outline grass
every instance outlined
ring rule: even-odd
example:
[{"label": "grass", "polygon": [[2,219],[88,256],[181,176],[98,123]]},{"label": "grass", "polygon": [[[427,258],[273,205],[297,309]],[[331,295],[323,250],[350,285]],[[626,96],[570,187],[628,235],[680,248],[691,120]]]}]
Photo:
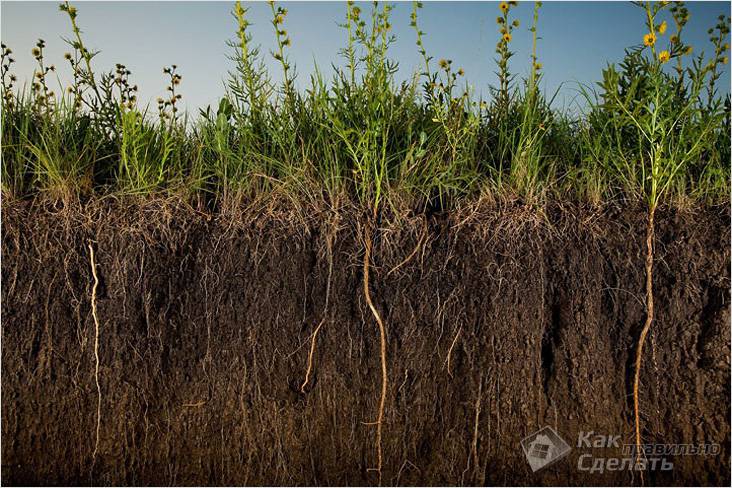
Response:
[{"label": "grass", "polygon": [[[61,199],[111,193],[139,194],[178,193],[192,198],[204,192],[213,203],[225,198],[247,199],[274,191],[286,192],[296,199],[352,199],[372,209],[406,200],[423,207],[448,208],[485,193],[515,195],[531,203],[551,197],[598,201],[610,199],[687,200],[714,203],[728,201],[730,103],[717,95],[722,63],[727,63],[729,19],[723,16],[710,31],[712,58],[694,54],[682,39],[689,12],[680,4],[642,4],[654,41],[629,48],[621,64],[607,66],[597,87],[582,87],[587,109],[581,116],[559,112],[542,93],[539,33],[541,2],[537,2],[528,29],[511,16],[515,2],[502,2],[497,13],[496,54],[499,82],[489,100],[475,100],[464,79],[464,72],[447,58],[436,61],[425,52],[418,16],[422,4],[414,2],[411,20],[421,67],[406,84],[394,81],[398,67],[388,56],[392,41],[391,6],[375,4],[368,13],[351,2],[345,7],[343,63],[329,80],[317,68],[302,94],[294,89],[296,69],[286,54],[293,42],[286,30],[287,10],[272,3],[272,25],[277,47],[270,55],[280,62],[283,82],[275,85],[263,65],[263,56],[248,31],[247,10],[237,3],[232,13],[231,70],[225,95],[216,108],[203,110],[195,117],[179,112],[184,83],[177,66],[165,67],[169,95],[157,102],[158,115],[138,104],[132,73],[120,64],[110,73],[94,73],[94,52],[84,44],[79,24],[84,19],[72,4],[60,5],[70,22],[69,52],[65,57],[75,81],[57,94],[50,88],[56,67],[47,63],[42,39],[32,50],[37,62],[30,91],[16,90],[11,48],[3,46],[2,188],[4,195],[20,198],[42,193]],[[532,36],[529,77],[517,80],[510,69],[517,63],[510,45],[519,34]]]}]

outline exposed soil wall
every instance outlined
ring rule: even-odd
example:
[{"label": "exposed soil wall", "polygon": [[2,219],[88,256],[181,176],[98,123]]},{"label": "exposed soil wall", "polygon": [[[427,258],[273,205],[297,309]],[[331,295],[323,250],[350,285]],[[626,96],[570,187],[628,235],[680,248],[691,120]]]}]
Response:
[{"label": "exposed soil wall", "polygon": [[[363,229],[351,212],[273,211],[207,215],[178,204],[155,201],[136,205],[100,202],[64,210],[26,203],[4,203],[2,226],[2,475],[4,484],[376,484],[375,420],[381,383],[377,326],[364,300],[362,275]],[[643,320],[645,214],[641,207],[591,209],[550,205],[540,210],[507,204],[444,215],[408,216],[396,223],[384,217],[374,244],[370,292],[387,328],[389,381],[383,430],[383,484],[640,484],[640,473],[627,470],[592,473],[578,469],[581,456],[622,457],[621,449],[577,447],[580,431],[621,436],[620,444],[633,442],[631,386],[634,348]],[[655,283],[657,318],[645,349],[640,401],[646,443],[720,444],[720,454],[669,457],[673,470],[647,470],[645,484],[730,485],[730,223],[727,209],[706,208],[693,211],[659,210]],[[543,425],[551,425],[573,447],[568,456],[533,474],[518,443]],[[98,276],[100,422],[98,444],[91,270],[88,243],[92,239]],[[325,317],[315,348],[312,377],[302,393],[312,331]],[[328,275],[332,290],[325,309]]]}]

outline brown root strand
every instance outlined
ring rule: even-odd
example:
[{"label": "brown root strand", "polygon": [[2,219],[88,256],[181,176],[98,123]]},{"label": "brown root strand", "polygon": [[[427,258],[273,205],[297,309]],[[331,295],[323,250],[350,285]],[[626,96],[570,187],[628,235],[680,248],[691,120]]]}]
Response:
[{"label": "brown root strand", "polygon": [[382,455],[382,428],[386,399],[388,382],[386,339],[386,330],[383,322],[371,299],[369,288],[369,275],[370,259],[372,244],[371,238],[367,230],[365,238],[365,252],[363,266],[363,277],[364,293],[366,301],[379,327],[380,339],[380,357],[382,378],[380,399],[377,419],[374,423],[376,428],[377,467],[373,470],[377,471],[379,479],[379,485],[381,485],[382,467],[383,462]]},{"label": "brown root strand", "polygon": [[95,363],[95,381],[97,392],[96,430],[95,435],[95,444],[92,456],[92,467],[94,465],[99,448],[101,421],[101,410],[102,396],[99,375],[100,364],[99,353],[99,343],[100,329],[96,303],[97,297],[97,290],[99,283],[96,266],[94,250],[91,240],[88,244],[90,264],[94,282],[92,287],[91,300],[91,309],[95,327],[94,353]]},{"label": "brown root strand", "polygon": [[478,453],[479,425],[481,410],[482,388],[482,377],[479,386],[478,394],[476,398],[474,421],[473,438],[471,448],[473,458],[474,480],[474,484],[483,484],[478,482],[478,476],[480,467]]},{"label": "brown root strand", "polygon": [[388,277],[410,261],[419,251],[423,245],[423,241],[426,240],[427,234],[427,227],[424,223],[424,231],[420,236],[416,245],[414,249],[402,262],[398,264],[388,272],[386,276]]},{"label": "brown root strand", "polygon": [[446,360],[446,365],[448,374],[452,379],[453,375],[451,369],[451,355],[454,348],[459,338],[462,328],[462,324],[458,329],[452,342],[448,352]]},{"label": "brown root strand", "polygon": [[323,318],[314,331],[311,338],[311,343],[308,356],[307,368],[304,380],[300,388],[301,393],[305,393],[305,389],[309,382],[313,366],[313,362],[316,345],[317,337],[320,330],[325,322],[325,318]]},{"label": "brown root strand", "polygon": [[[653,251],[655,206],[651,206],[649,210],[646,239],[646,246],[647,250],[645,262],[646,280],[646,294],[647,314],[643,329],[641,331],[637,347],[635,361],[635,369],[633,389],[634,416],[635,424],[636,464],[640,463],[641,449],[641,425],[639,402],[639,389],[643,347],[653,321],[654,315],[653,288],[653,267],[654,255]],[[641,471],[641,480],[644,474]]]},{"label": "brown root strand", "polygon": [[316,345],[317,337],[320,330],[324,324],[327,318],[329,303],[329,299],[332,279],[333,263],[333,258],[331,238],[329,236],[326,243],[328,254],[329,267],[328,270],[328,278],[326,286],[326,292],[325,303],[323,313],[323,318],[314,331],[311,338],[311,343],[309,351],[307,368],[304,380],[300,388],[301,393],[305,393],[305,389],[308,384],[312,372],[314,356]]}]

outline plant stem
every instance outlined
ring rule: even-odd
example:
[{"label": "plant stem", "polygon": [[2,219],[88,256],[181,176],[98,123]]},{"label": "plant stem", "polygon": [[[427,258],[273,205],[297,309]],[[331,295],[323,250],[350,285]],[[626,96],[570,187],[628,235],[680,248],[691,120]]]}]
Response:
[{"label": "plant stem", "polygon": [[653,321],[654,315],[653,288],[653,267],[654,257],[653,242],[655,233],[654,224],[654,220],[656,205],[652,203],[649,207],[648,219],[646,233],[646,256],[645,260],[646,282],[646,301],[647,313],[645,323],[640,335],[636,352],[633,391],[634,413],[635,418],[636,464],[640,461],[641,449],[641,436],[639,398],[640,370],[641,371],[643,347]]}]

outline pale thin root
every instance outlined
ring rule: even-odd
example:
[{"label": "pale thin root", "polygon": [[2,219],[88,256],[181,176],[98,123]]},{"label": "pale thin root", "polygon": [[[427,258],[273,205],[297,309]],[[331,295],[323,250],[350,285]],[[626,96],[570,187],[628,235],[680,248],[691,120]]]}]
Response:
[{"label": "pale thin root", "polygon": [[329,236],[327,239],[326,245],[328,252],[329,268],[328,275],[328,279],[326,287],[326,296],[322,320],[316,328],[312,335],[310,348],[308,356],[308,364],[304,380],[300,388],[301,393],[305,393],[305,389],[309,381],[312,370],[317,337],[320,330],[324,324],[327,318],[328,309],[333,267],[333,262],[331,238]]},{"label": "pale thin root", "polygon": [[422,246],[422,244],[425,239],[427,235],[426,230],[426,223],[425,225],[425,229],[423,233],[420,237],[413,251],[403,261],[393,268],[387,273],[387,277],[396,271],[407,263],[417,254],[419,250]]},{"label": "pale thin root", "polygon": [[97,313],[97,307],[96,303],[97,297],[97,290],[99,282],[96,270],[96,266],[94,249],[90,240],[88,245],[90,260],[90,264],[94,281],[92,289],[91,300],[91,307],[95,328],[94,354],[95,360],[95,382],[97,390],[96,432],[94,449],[92,455],[92,466],[94,465],[99,447],[101,423],[101,410],[102,396],[99,378],[100,361],[99,356],[99,342],[100,328]]},{"label": "pale thin root", "polygon": [[182,406],[182,407],[187,408],[197,408],[203,406],[207,403],[205,400],[204,400],[193,403],[184,403]]},{"label": "pale thin root", "polygon": [[382,466],[383,462],[382,457],[382,428],[387,390],[387,385],[386,332],[384,324],[371,299],[369,288],[369,267],[372,242],[367,230],[365,238],[365,252],[363,268],[363,279],[365,299],[379,327],[380,339],[380,352],[382,379],[381,388],[381,394],[377,419],[374,423],[376,427],[377,467],[371,470],[378,472],[379,480],[381,486]]},{"label": "pale thin root", "polygon": [[312,335],[311,340],[310,350],[309,351],[307,368],[304,380],[300,388],[301,393],[305,393],[305,389],[309,381],[313,365],[314,352],[315,352],[317,336],[319,332],[325,321],[325,316],[316,328]]},{"label": "pale thin root", "polygon": [[461,325],[456,333],[451,345],[448,351],[446,362],[447,372],[451,379],[453,376],[451,370],[451,355],[460,335],[462,329],[462,325]]},{"label": "pale thin root", "polygon": [[475,407],[474,426],[472,446],[472,452],[474,465],[475,477],[476,479],[480,465],[479,466],[478,450],[479,426],[479,421],[481,410],[482,384],[482,379],[479,384],[479,389],[477,397]]},{"label": "pale thin root", "polygon": [[[653,205],[649,210],[649,214],[647,230],[646,243],[647,251],[645,263],[646,279],[646,292],[647,314],[645,323],[640,335],[636,352],[635,363],[635,371],[633,389],[633,396],[635,423],[636,464],[639,464],[641,453],[641,437],[639,397],[639,388],[643,346],[650,329],[654,316],[653,287],[653,262],[654,218],[655,208]],[[643,472],[640,471],[641,483],[643,483]]]}]

